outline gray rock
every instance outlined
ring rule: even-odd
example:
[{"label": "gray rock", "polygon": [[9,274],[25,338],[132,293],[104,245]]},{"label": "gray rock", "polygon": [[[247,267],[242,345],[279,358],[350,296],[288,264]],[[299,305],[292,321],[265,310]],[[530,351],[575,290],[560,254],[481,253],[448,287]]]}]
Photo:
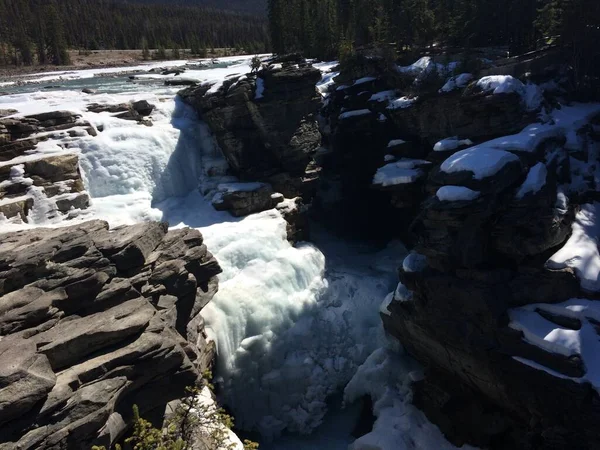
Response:
[{"label": "gray rock", "polygon": [[56,378],[45,355],[37,353],[35,342],[28,340],[7,338],[0,341],[0,426],[10,420],[26,414],[38,401],[42,399],[51,391],[55,384]]},{"label": "gray rock", "polygon": [[151,223],[109,230],[105,222],[93,221],[64,228],[27,230],[0,235],[0,449],[29,449],[90,448],[94,445],[110,446],[123,437],[131,420],[131,406],[137,403],[143,415],[185,395],[184,387],[196,383],[211,363],[215,347],[207,341],[200,313],[217,291],[219,265],[204,245],[202,235],[196,230],[183,229],[167,233],[165,224]]}]

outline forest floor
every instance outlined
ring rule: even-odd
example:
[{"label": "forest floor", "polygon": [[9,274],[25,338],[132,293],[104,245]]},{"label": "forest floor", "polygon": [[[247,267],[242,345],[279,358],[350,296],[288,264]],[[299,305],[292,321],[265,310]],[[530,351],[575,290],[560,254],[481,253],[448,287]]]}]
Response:
[{"label": "forest floor", "polygon": [[[48,64],[44,65],[40,65],[36,64],[28,66],[0,66],[0,81],[9,77],[49,71],[91,69],[104,67],[108,68],[113,67],[124,67],[138,64],[144,61],[142,54],[142,49],[136,50],[100,50],[81,52],[77,50],[70,50],[71,65],[57,66]],[[245,53],[232,49],[218,48],[208,52],[207,58],[227,56],[234,56]],[[167,60],[180,59],[191,59],[198,58],[198,55],[193,55],[187,50],[180,50],[179,58],[172,58],[172,50],[166,50]],[[155,51],[151,49],[151,54]]]}]

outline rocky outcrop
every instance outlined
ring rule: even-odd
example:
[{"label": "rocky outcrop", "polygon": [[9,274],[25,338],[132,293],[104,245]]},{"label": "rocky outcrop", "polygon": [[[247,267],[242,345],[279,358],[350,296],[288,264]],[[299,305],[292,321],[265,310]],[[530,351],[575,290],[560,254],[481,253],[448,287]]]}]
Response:
[{"label": "rocky outcrop", "polygon": [[138,101],[131,101],[127,103],[112,105],[93,103],[87,106],[88,111],[96,113],[106,112],[111,113],[114,117],[126,120],[136,121],[137,122],[146,125],[152,125],[148,117],[156,107],[145,100],[140,100]]},{"label": "rocky outcrop", "polygon": [[214,92],[208,84],[180,91],[179,95],[185,102],[193,106],[200,116],[209,126],[226,158],[233,173],[244,181],[257,181],[270,183],[275,191],[283,193],[287,197],[302,196],[308,200],[315,193],[318,170],[312,158],[321,141],[315,115],[320,106],[320,99],[314,86],[321,76],[320,72],[298,56],[290,60],[286,59],[280,62],[276,59],[256,74],[230,77]]},{"label": "rocky outcrop", "polygon": [[89,205],[89,198],[85,191],[78,164],[78,155],[67,150],[61,153],[36,153],[37,143],[51,139],[59,139],[59,145],[66,146],[63,138],[73,139],[83,135],[96,136],[97,132],[88,122],[82,121],[80,115],[67,111],[56,111],[23,117],[11,117],[0,119],[0,212],[7,218],[19,216],[23,221],[27,221],[30,210],[35,207],[38,201],[49,202],[48,207],[44,209],[43,214],[50,218],[58,214],[68,214],[71,209],[86,209]]},{"label": "rocky outcrop", "polygon": [[167,232],[167,224],[149,223],[109,230],[105,222],[93,221],[70,227],[14,232],[0,236],[0,449],[54,449],[89,448],[93,445],[110,445],[122,438],[130,418],[132,405],[137,403],[143,415],[155,410],[163,412],[167,403],[185,395],[184,387],[195,383],[211,362],[214,347],[206,341],[203,321],[199,313],[216,292],[219,265],[203,243],[202,235],[196,230],[184,229]]},{"label": "rocky outcrop", "polygon": [[[557,158],[563,146],[556,144],[554,130],[549,131],[544,138],[529,140],[524,137],[536,137],[528,130],[518,138],[511,136],[457,151],[429,173],[424,190],[427,196],[412,226],[416,238],[415,251],[404,263],[400,273],[400,285],[382,317],[386,331],[400,340],[404,348],[427,367],[425,379],[415,383],[415,402],[455,445],[469,444],[492,449],[564,449],[571,448],[592,449],[600,446],[600,435],[589,425],[600,418],[600,395],[588,379],[592,370],[584,360],[581,350],[567,351],[557,344],[542,345],[549,331],[575,333],[582,328],[582,321],[556,304],[584,297],[580,283],[572,269],[553,269],[545,262],[569,238],[577,206],[569,203],[559,182],[567,183]],[[534,338],[537,329],[542,335]]]}]

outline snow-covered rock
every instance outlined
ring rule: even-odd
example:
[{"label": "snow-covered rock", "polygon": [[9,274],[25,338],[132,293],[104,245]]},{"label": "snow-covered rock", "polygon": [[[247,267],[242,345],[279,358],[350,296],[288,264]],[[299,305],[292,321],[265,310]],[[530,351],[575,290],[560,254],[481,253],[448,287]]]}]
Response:
[{"label": "snow-covered rock", "polygon": [[441,171],[447,173],[464,172],[471,172],[476,180],[480,180],[497,174],[503,167],[512,162],[518,162],[519,158],[513,154],[502,150],[498,150],[484,146],[477,146],[464,150],[460,151],[447,159],[441,166]]},{"label": "snow-covered rock", "polygon": [[436,196],[438,200],[446,202],[467,201],[471,201],[476,199],[480,197],[481,193],[462,186],[444,186],[437,190]]}]

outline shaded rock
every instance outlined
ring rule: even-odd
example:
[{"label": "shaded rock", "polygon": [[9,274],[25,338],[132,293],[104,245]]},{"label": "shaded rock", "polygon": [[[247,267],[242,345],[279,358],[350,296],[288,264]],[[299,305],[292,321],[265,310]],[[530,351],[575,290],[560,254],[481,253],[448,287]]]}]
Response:
[{"label": "shaded rock", "polygon": [[231,185],[219,185],[219,191],[212,200],[213,207],[219,211],[229,211],[233,216],[238,217],[244,216],[274,208],[278,203],[277,199],[272,197],[274,193],[271,186],[261,183],[239,183]]}]

